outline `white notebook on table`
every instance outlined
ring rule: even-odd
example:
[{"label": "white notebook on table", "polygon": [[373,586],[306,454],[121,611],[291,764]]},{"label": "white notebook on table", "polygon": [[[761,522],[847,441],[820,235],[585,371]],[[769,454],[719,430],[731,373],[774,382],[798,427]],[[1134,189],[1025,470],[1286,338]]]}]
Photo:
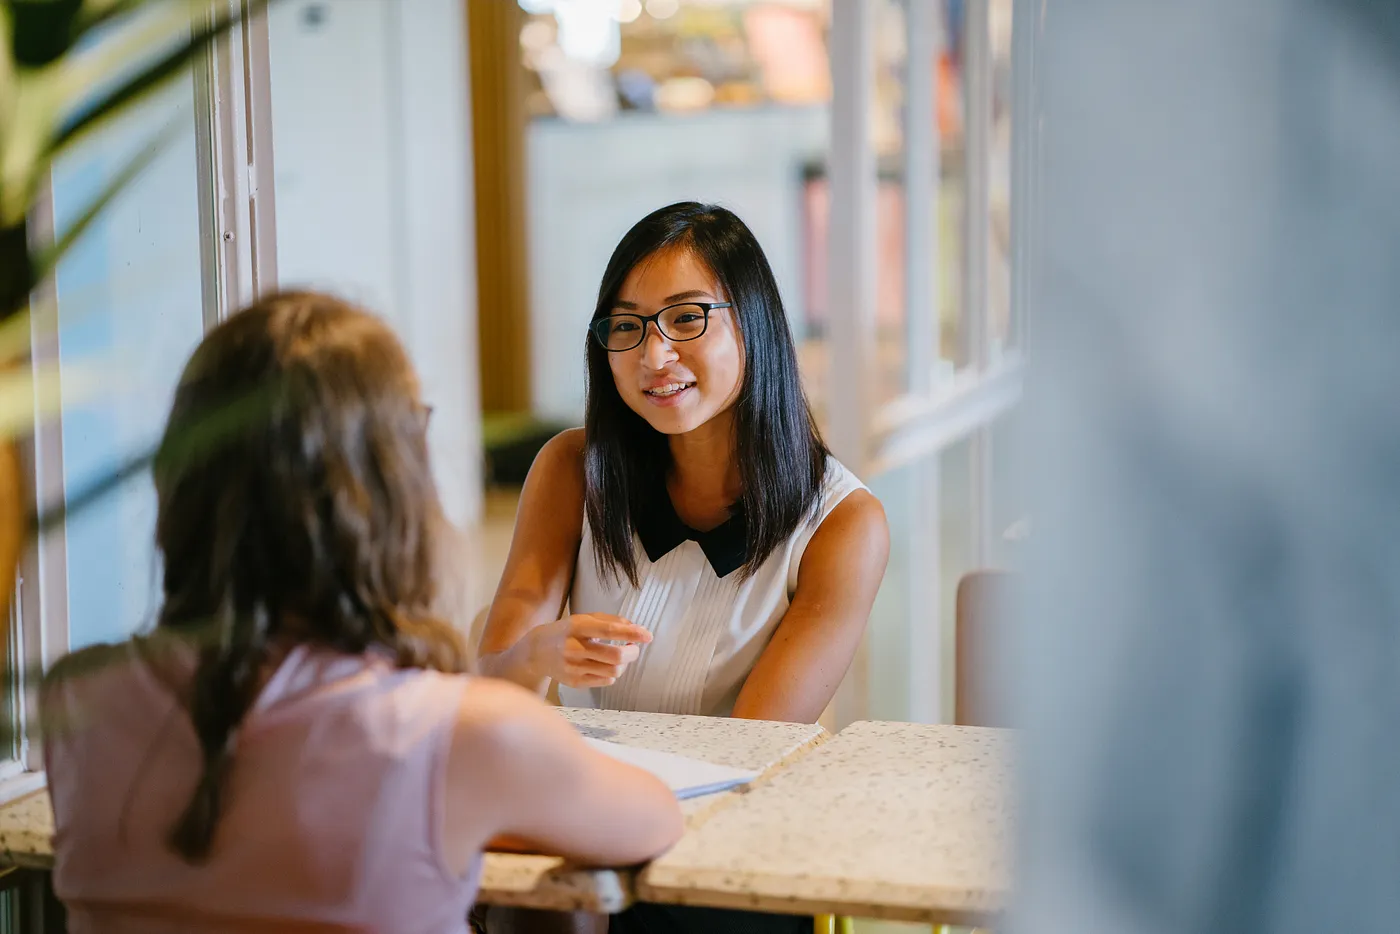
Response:
[{"label": "white notebook on table", "polygon": [[692,798],[724,791],[747,784],[758,777],[758,772],[725,766],[680,755],[614,743],[585,736],[584,741],[600,752],[654,774],[669,787],[678,799]]}]

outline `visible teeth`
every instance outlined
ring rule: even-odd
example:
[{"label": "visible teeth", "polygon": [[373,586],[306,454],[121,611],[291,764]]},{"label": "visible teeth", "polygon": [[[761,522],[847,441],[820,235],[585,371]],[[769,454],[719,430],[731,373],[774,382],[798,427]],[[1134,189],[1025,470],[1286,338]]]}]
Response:
[{"label": "visible teeth", "polygon": [[673,383],[647,390],[647,394],[655,396],[665,396],[674,394],[693,385],[688,383]]}]

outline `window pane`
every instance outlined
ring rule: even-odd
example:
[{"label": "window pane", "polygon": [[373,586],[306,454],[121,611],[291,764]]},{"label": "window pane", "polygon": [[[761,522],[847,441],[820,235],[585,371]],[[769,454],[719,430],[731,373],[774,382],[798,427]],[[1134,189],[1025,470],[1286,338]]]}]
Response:
[{"label": "window pane", "polygon": [[[887,569],[871,613],[868,629],[869,665],[869,714],[872,719],[907,720],[913,718],[910,637],[928,635],[912,632],[912,626],[930,627],[934,624],[922,614],[915,622],[911,579],[917,506],[920,465],[912,465],[886,473],[870,482],[871,491],[882,502],[889,526],[891,545]],[[936,649],[926,637],[918,641],[927,650],[926,657],[932,663]]]},{"label": "window pane", "polygon": [[[876,76],[871,129],[878,169],[876,205],[877,251],[876,362],[873,391],[877,405],[927,385],[936,385],[966,362],[962,329],[963,212],[964,152],[961,28],[963,3],[935,0],[933,11],[917,11],[932,16],[930,58],[924,70],[930,84],[915,96],[909,86],[909,0],[878,0],[875,37]],[[921,255],[910,257],[911,218],[907,213],[908,141],[916,119],[933,134],[935,163],[927,165],[932,203],[922,207],[934,216],[916,218],[922,230],[915,244]],[[816,227],[820,239],[808,268],[819,278],[825,272],[824,227]],[[810,183],[809,201],[816,199],[824,210],[827,195],[823,178]],[[909,354],[910,340],[930,341],[932,345],[920,354]],[[922,273],[928,285],[911,293],[911,273]],[[819,290],[816,317],[820,322],[826,315]],[[910,111],[915,102],[929,110],[916,114]],[[919,301],[920,307],[911,310],[910,301]]]},{"label": "window pane", "polygon": [[965,296],[963,276],[965,256],[963,237],[966,210],[964,197],[967,161],[964,130],[966,123],[964,83],[965,44],[964,27],[966,3],[955,0],[940,3],[942,32],[934,66],[935,84],[935,112],[939,141],[939,171],[935,217],[937,244],[933,262],[938,272],[935,294],[937,298],[936,358],[950,366],[967,366],[966,335],[963,328]]},{"label": "window pane", "polygon": [[991,358],[995,360],[1001,351],[1020,344],[1019,327],[1011,312],[1011,158],[1012,108],[1018,104],[1012,98],[1012,18],[1013,0],[989,0],[989,25],[992,65],[992,118],[989,187],[989,238],[988,331]]},{"label": "window pane", "polygon": [[[158,438],[183,362],[201,337],[203,326],[199,191],[193,105],[194,79],[187,77],[62,158],[53,168],[55,227],[62,232],[156,131],[173,121],[181,127],[175,142],[109,206],[58,267],[59,339],[64,388],[63,435],[64,490],[69,501],[123,462],[144,452]],[[154,496],[148,475],[143,474],[68,520],[66,531],[71,646],[121,638],[153,616],[159,579],[154,547]],[[77,395],[86,372],[103,367],[98,391]]]},{"label": "window pane", "polygon": [[[901,174],[903,85],[905,24],[903,5],[899,0],[872,0],[876,72],[870,110],[870,139],[876,155],[875,204],[875,306],[870,316],[876,332],[870,390],[875,404],[886,402],[903,394],[907,382],[904,200]],[[803,361],[814,403],[823,403],[828,386],[826,340],[831,320],[827,288],[830,271],[829,236],[830,190],[825,157],[806,166],[803,177],[803,302],[799,338],[806,342]]]},{"label": "window pane", "polygon": [[990,461],[987,489],[980,495],[973,480],[975,433],[918,462],[884,473],[870,482],[871,491],[881,500],[890,526],[891,548],[888,569],[872,612],[869,627],[869,714],[876,719],[952,720],[956,679],[956,594],[959,581],[970,572],[982,570],[975,551],[978,509],[989,510],[989,567],[1013,571],[1019,564],[1020,545],[1031,528],[1025,502],[1020,451],[1020,408],[1016,408],[981,430],[980,438]]},{"label": "window pane", "polygon": [[[902,390],[937,383],[956,368],[968,365],[968,335],[964,333],[965,288],[967,147],[965,131],[970,119],[966,89],[968,56],[967,4],[956,0],[936,0],[933,46],[931,112],[921,116],[909,110],[907,51],[890,30],[882,29],[878,57],[877,138],[882,165],[879,221],[881,232],[881,300],[882,326],[879,332],[881,367],[901,379],[884,378],[878,397],[883,400]],[[990,48],[990,89],[984,105],[989,108],[990,144],[983,167],[988,172],[986,308],[989,354],[993,360],[1020,339],[1010,313],[1011,0],[988,0],[988,40]],[[903,284],[908,280],[905,205],[906,142],[909,138],[912,119],[932,119],[936,140],[937,176],[934,186],[931,253],[916,259],[932,268],[932,308],[905,309]],[[932,375],[911,373],[896,343],[929,334],[934,345],[926,363],[933,369]],[[910,0],[890,4],[882,22],[898,26],[908,17]],[[935,315],[933,328],[914,328],[910,315]],[[890,325],[905,321],[904,331]]]},{"label": "window pane", "polygon": [[1025,461],[1021,453],[1023,447],[1020,432],[1022,410],[1018,407],[1004,416],[988,430],[990,465],[990,504],[992,540],[989,547],[993,562],[1000,569],[1015,569],[1019,564],[1022,544],[1031,532],[1033,523],[1029,512],[1023,473]]},{"label": "window pane", "polygon": [[875,478],[870,484],[873,493],[881,500],[890,526],[891,546],[889,565],[870,618],[870,716],[879,719],[951,720],[954,682],[953,660],[956,586],[963,575],[974,569],[973,490],[971,479],[971,439],[965,439],[938,453]]}]

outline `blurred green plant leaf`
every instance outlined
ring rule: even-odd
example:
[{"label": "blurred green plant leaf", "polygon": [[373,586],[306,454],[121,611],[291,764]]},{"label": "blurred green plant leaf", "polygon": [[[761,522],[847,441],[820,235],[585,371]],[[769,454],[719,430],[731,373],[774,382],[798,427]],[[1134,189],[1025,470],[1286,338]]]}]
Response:
[{"label": "blurred green plant leaf", "polygon": [[[173,435],[163,454],[174,464],[211,456],[239,433],[266,420],[281,397],[283,385],[273,382],[239,396]],[[42,506],[28,517],[29,536],[41,535],[98,502],[114,490],[150,469],[161,454],[157,445],[117,466],[74,493],[65,496],[63,503],[55,506]]]},{"label": "blurred green plant leaf", "polygon": [[104,368],[90,364],[85,365],[69,362],[62,367],[61,380],[59,361],[55,361],[36,367],[29,366],[15,367],[0,373],[0,440],[27,434],[32,430],[36,418],[42,419],[56,414],[64,401],[70,403],[95,395],[102,385]]},{"label": "blurred green plant leaf", "polygon": [[173,121],[152,137],[143,149],[130,159],[124,167],[108,181],[104,189],[88,205],[82,214],[70,224],[53,245],[42,251],[31,263],[31,289],[45,280],[72,246],[125,187],[148,167],[166,146],[173,141],[182,124]]},{"label": "blurred green plant leaf", "polygon": [[17,68],[14,58],[12,18],[7,8],[0,6],[0,127],[8,126],[18,81]]},{"label": "blurred green plant leaf", "polygon": [[0,226],[13,227],[22,224],[32,202],[38,180],[47,169],[48,160],[45,156],[60,111],[63,92],[56,67],[51,65],[44,69],[16,71],[13,85],[5,102],[4,122],[0,126],[0,192]]},{"label": "blurred green plant leaf", "polygon": [[83,37],[93,29],[136,10],[151,1],[149,0],[85,0],[75,23],[75,42]]},{"label": "blurred green plant leaf", "polygon": [[82,0],[9,0],[13,24],[13,44],[15,60],[21,67],[36,68],[44,66],[57,59],[69,50],[73,41]]},{"label": "blurred green plant leaf", "polygon": [[[56,154],[78,139],[158,88],[186,67],[213,42],[248,16],[258,15],[270,0],[249,0],[241,15],[219,14],[207,22],[193,25],[188,40],[171,49],[121,85],[78,108],[74,114],[61,124],[48,151],[49,155]],[[101,47],[102,54],[92,62],[84,62],[86,81],[100,80],[104,68],[126,63],[143,47],[149,50],[151,41],[163,30],[154,23],[143,41],[124,42],[120,35]],[[182,18],[184,23],[190,23],[190,12],[187,7]],[[142,40],[138,34],[133,40]]]},{"label": "blurred green plant leaf", "polygon": [[32,536],[41,535],[102,500],[106,496],[149,469],[155,458],[157,452],[152,448],[109,471],[73,494],[65,497],[61,504],[31,514],[28,521],[28,534]]},{"label": "blurred green plant leaf", "polygon": [[32,309],[27,308],[0,322],[0,367],[29,355],[31,343],[31,324],[38,316],[33,314]]},{"label": "blurred green plant leaf", "polygon": [[28,296],[33,287],[32,260],[29,251],[28,225],[22,223],[12,227],[0,227],[0,317],[5,317],[24,307]]},{"label": "blurred green plant leaf", "polygon": [[[204,46],[193,46],[192,17],[201,6],[190,0],[148,0],[127,10],[134,15],[109,37],[84,50],[73,52],[39,67],[17,69],[11,104],[0,129],[0,145],[3,149],[3,172],[0,176],[0,224],[15,225],[24,217],[53,159],[69,144],[119,114],[161,83],[149,83],[135,91],[130,87],[172,56],[184,52],[185,64]],[[0,0],[6,10],[17,4],[52,3],[58,0]],[[167,79],[178,71],[177,67],[165,73]]]},{"label": "blurred green plant leaf", "polygon": [[[13,229],[21,226],[52,159],[167,84],[229,29],[263,10],[269,0],[250,0],[234,9],[222,4],[212,15],[207,0],[90,0],[86,5],[68,0],[0,0],[0,34],[0,48],[0,170],[0,228]],[[115,22],[125,15],[133,21],[89,49],[71,52],[73,39],[98,25]],[[49,46],[60,41],[54,36],[67,29],[66,54],[52,57]],[[6,314],[17,310],[15,296],[6,292]],[[37,50],[20,48],[26,41],[40,44]]]}]

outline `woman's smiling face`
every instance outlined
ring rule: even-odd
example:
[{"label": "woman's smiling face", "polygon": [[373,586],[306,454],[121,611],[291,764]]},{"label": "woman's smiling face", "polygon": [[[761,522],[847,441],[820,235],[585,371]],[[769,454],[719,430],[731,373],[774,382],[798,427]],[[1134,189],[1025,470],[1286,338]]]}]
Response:
[{"label": "woman's smiling face", "polygon": [[[662,334],[654,322],[647,322],[643,342],[631,350],[607,354],[615,385],[626,404],[658,431],[669,436],[690,433],[731,408],[740,394],[744,373],[744,346],[732,308],[711,309],[703,335],[692,340],[674,341]],[[658,251],[637,264],[625,278],[611,313],[649,316],[678,303],[721,303],[729,301],[713,271],[687,247],[675,246]]]}]

